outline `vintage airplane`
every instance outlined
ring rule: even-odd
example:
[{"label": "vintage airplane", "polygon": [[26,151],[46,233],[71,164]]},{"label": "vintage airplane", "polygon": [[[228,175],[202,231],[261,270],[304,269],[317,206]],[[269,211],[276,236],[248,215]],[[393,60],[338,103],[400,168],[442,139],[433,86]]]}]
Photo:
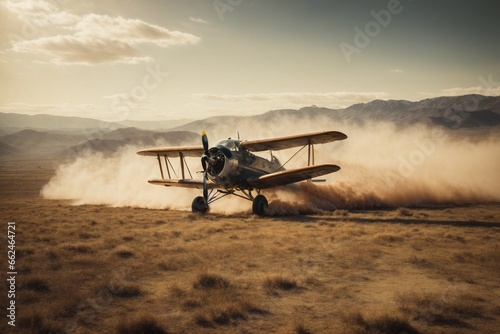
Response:
[{"label": "vintage airplane", "polygon": [[[221,140],[213,146],[209,148],[207,136],[203,130],[202,135],[202,146],[170,147],[146,149],[136,152],[140,155],[157,157],[160,169],[161,179],[151,179],[149,183],[159,185],[203,189],[203,196],[196,197],[192,203],[192,213],[206,213],[209,209],[209,204],[228,195],[234,195],[252,201],[252,213],[259,215],[264,215],[268,206],[268,201],[261,193],[262,189],[281,186],[313,178],[338,171],[340,167],[334,164],[326,164],[314,165],[314,145],[346,139],[347,135],[336,131],[327,131],[269,139],[244,141],[232,139]],[[288,149],[296,147],[301,147],[297,153],[308,146],[308,166],[301,168],[285,170],[284,165],[273,155],[272,151]],[[203,170],[203,180],[193,178],[185,160],[186,157],[200,157]],[[168,158],[178,157],[180,161],[181,178],[172,178],[170,170],[174,168]],[[270,161],[251,152],[270,151],[271,156]],[[162,157],[164,158],[168,179],[164,176]],[[186,178],[186,168],[189,174],[190,178]],[[256,192],[257,196],[252,196],[252,191]]]}]

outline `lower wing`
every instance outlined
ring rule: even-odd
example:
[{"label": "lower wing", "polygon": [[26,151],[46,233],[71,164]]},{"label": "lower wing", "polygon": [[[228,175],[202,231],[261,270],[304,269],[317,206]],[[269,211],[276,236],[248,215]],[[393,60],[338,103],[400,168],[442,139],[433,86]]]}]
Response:
[{"label": "lower wing", "polygon": [[340,167],[333,164],[321,164],[323,165],[318,165],[278,172],[264,175],[257,178],[252,178],[247,181],[252,186],[258,189],[262,189],[285,185],[313,178],[338,171]]},{"label": "lower wing", "polygon": [[[147,181],[151,184],[167,186],[181,187],[188,188],[203,189],[203,181],[201,180],[189,179],[153,179]],[[212,182],[208,180],[207,181],[207,188],[209,189],[218,188],[218,186]]]}]

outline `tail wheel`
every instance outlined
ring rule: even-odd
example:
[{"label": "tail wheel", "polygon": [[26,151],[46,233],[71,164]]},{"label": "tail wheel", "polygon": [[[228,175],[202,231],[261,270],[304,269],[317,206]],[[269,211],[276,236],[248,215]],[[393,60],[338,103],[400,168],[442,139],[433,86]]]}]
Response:
[{"label": "tail wheel", "polygon": [[257,195],[253,201],[252,210],[253,214],[259,215],[261,216],[265,214],[268,207],[268,202],[265,196],[261,195]]},{"label": "tail wheel", "polygon": [[198,196],[193,200],[192,205],[192,212],[195,214],[204,214],[208,212],[209,208],[209,207],[203,196]]}]

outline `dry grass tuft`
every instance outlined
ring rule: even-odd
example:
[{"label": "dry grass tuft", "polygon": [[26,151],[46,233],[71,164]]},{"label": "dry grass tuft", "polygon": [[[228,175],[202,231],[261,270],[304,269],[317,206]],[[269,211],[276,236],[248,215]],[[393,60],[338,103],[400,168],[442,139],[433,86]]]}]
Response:
[{"label": "dry grass tuft", "polygon": [[399,235],[398,235],[391,233],[379,233],[374,236],[374,240],[377,242],[386,243],[391,243],[400,242],[404,241],[404,238]]},{"label": "dry grass tuft", "polygon": [[408,262],[417,266],[422,267],[428,267],[432,264],[430,262],[427,258],[423,257],[420,257],[416,255],[412,255],[408,260]]},{"label": "dry grass tuft", "polygon": [[27,329],[35,333],[51,333],[55,334],[64,333],[63,326],[56,322],[47,319],[37,311],[29,312],[19,316],[17,324],[20,328]]},{"label": "dry grass tuft", "polygon": [[191,310],[200,308],[203,305],[201,301],[196,299],[186,299],[182,304],[182,308],[185,310]]},{"label": "dry grass tuft", "polygon": [[16,258],[19,259],[25,256],[27,256],[35,254],[35,250],[31,248],[25,248],[23,249],[16,249]]},{"label": "dry grass tuft", "polygon": [[46,254],[46,257],[50,260],[56,260],[60,257],[59,256],[56,252],[52,251],[48,251]]},{"label": "dry grass tuft", "polygon": [[476,256],[470,252],[466,251],[463,251],[456,253],[451,257],[452,259],[452,261],[460,263],[474,263],[472,262],[476,261]]},{"label": "dry grass tuft", "polygon": [[200,313],[198,313],[194,316],[194,320],[197,325],[202,327],[207,328],[214,327],[214,325],[210,319],[205,315]]},{"label": "dry grass tuft", "polygon": [[71,244],[73,245],[68,245],[64,247],[64,249],[77,253],[86,254],[90,254],[94,252],[94,251],[90,246],[83,244]]},{"label": "dry grass tuft", "polygon": [[293,333],[300,334],[312,334],[312,332],[306,328],[303,324],[299,323],[300,324],[295,324],[295,325],[293,329]]},{"label": "dry grass tuft", "polygon": [[397,211],[398,215],[401,216],[405,217],[409,217],[413,216],[413,212],[410,210],[406,208],[398,208]]},{"label": "dry grass tuft", "polygon": [[366,317],[358,311],[351,311],[341,315],[342,320],[344,325],[344,329],[343,333],[350,334],[367,334],[371,333],[376,334],[382,333],[393,334],[399,334],[403,333],[412,334],[418,334],[419,332],[404,318],[399,314],[378,314]]},{"label": "dry grass tuft", "polygon": [[175,285],[171,289],[171,294],[172,298],[177,299],[177,303],[181,306],[183,311],[188,312],[194,312],[193,317],[194,323],[198,326],[208,328],[213,328],[219,326],[225,326],[248,320],[251,315],[266,315],[270,313],[259,307],[253,302],[253,298],[248,296],[246,291],[238,289],[238,286],[230,284],[225,278],[217,274],[204,272],[198,275],[197,279],[193,284],[194,289],[184,290]]},{"label": "dry grass tuft", "polygon": [[336,216],[347,217],[349,215],[349,211],[347,210],[335,210],[333,214]]},{"label": "dry grass tuft", "polygon": [[129,248],[123,247],[119,247],[115,252],[116,255],[122,258],[126,259],[131,258],[135,255],[133,251],[132,252]]},{"label": "dry grass tuft", "polygon": [[244,306],[236,301],[225,301],[220,304],[214,305],[204,310],[201,310],[197,312],[194,318],[196,324],[202,327],[214,327],[218,325],[229,325],[238,321],[245,320],[247,319],[247,311]]},{"label": "dry grass tuft", "polygon": [[43,327],[43,318],[39,313],[35,312],[35,313],[21,315],[18,320],[18,326],[21,328],[27,328],[36,330],[39,329]]},{"label": "dry grass tuft", "polygon": [[206,290],[217,289],[221,289],[228,288],[230,285],[229,281],[223,277],[217,274],[205,272],[198,275],[197,279],[193,284],[193,288],[198,289]]},{"label": "dry grass tuft", "polygon": [[457,327],[468,327],[468,325],[464,320],[470,318],[481,318],[484,313],[484,299],[473,296],[467,294],[451,293],[443,295],[436,293],[422,293],[411,292],[403,294],[397,294],[396,299],[399,309],[413,318],[413,320],[434,325],[445,325]]},{"label": "dry grass tuft", "polygon": [[22,284],[23,289],[39,292],[49,292],[50,288],[48,284],[44,279],[36,277],[32,278],[27,279],[27,281]]},{"label": "dry grass tuft", "polygon": [[456,235],[450,233],[446,233],[445,236],[445,238],[457,241],[462,243],[465,244],[467,243],[464,237]]},{"label": "dry grass tuft", "polygon": [[135,318],[131,320],[121,322],[117,327],[117,332],[120,334],[166,334],[167,332],[158,322],[155,318],[148,315],[143,316]]},{"label": "dry grass tuft", "polygon": [[225,325],[229,324],[233,320],[246,320],[245,312],[239,304],[235,303],[228,303],[212,308],[211,312],[211,320],[215,323],[219,325]]},{"label": "dry grass tuft", "polygon": [[279,290],[288,291],[297,290],[298,288],[297,282],[295,280],[278,275],[279,276],[272,276],[265,279],[263,285],[266,290],[270,291]]},{"label": "dry grass tuft", "polygon": [[105,293],[109,292],[112,296],[124,298],[130,298],[137,297],[143,295],[143,292],[138,284],[131,283],[125,282],[114,283],[112,286],[105,285],[98,289],[97,293]]},{"label": "dry grass tuft", "polygon": [[92,234],[84,232],[81,233],[77,236],[81,239],[85,239],[83,240],[89,239],[95,236],[92,235]]}]

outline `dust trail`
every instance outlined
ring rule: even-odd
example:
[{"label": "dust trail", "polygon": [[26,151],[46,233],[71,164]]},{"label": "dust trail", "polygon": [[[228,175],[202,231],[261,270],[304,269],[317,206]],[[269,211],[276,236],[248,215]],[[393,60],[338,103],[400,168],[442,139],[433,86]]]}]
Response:
[{"label": "dust trail", "polygon": [[461,205],[494,202],[500,201],[500,142],[498,136],[477,138],[473,141],[453,135],[438,128],[419,125],[398,129],[394,125],[386,123],[373,123],[362,126],[343,125],[350,138],[330,150],[325,144],[318,151],[324,162],[331,161],[339,164],[342,168],[339,172],[328,176],[329,184],[319,185],[312,183],[302,183],[293,187],[286,187],[272,191],[268,196],[272,203],[270,214],[299,214],[319,212],[323,210],[380,208],[387,207],[418,207],[445,204]]},{"label": "dust trail", "polygon": [[[473,141],[453,135],[438,128],[421,125],[409,126],[401,129],[390,123],[370,122],[363,124],[346,123],[325,118],[309,118],[305,115],[303,119],[283,119],[277,124],[260,124],[249,118],[237,124],[219,124],[208,134],[212,144],[219,139],[234,135],[237,128],[244,136],[246,131],[252,131],[248,139],[254,139],[326,130],[339,130],[350,136],[347,140],[316,146],[316,163],[334,163],[341,166],[342,170],[326,177],[327,183],[323,185],[304,183],[290,187],[263,191],[270,201],[272,214],[295,214],[319,212],[323,210],[375,208],[379,207],[420,206],[443,204],[468,204],[500,201],[500,142],[497,137],[480,136]],[[89,152],[71,163],[60,166],[55,176],[42,190],[43,197],[53,199],[72,199],[74,204],[103,204],[113,206],[132,206],[152,208],[190,210],[191,200],[202,191],[154,186],[147,183],[148,179],[160,177],[156,159],[138,156],[135,152],[144,147],[127,147],[110,156]],[[242,199],[226,197],[212,205],[212,212],[230,213],[250,211],[251,203]],[[305,153],[289,162],[288,168],[304,166],[307,158]],[[189,161],[192,172],[202,170],[198,158]],[[277,156],[285,162],[294,152],[284,151]]]},{"label": "dust trail", "polygon": [[74,161],[60,166],[55,175],[43,189],[41,193],[44,198],[51,199],[61,199],[72,200],[74,205],[91,204],[102,204],[115,207],[128,206],[163,209],[175,209],[186,210],[190,209],[192,197],[189,191],[179,188],[171,188],[167,190],[163,187],[153,186],[147,183],[148,179],[159,177],[157,161],[153,159],[146,159],[135,154],[141,148],[128,146],[109,156],[98,153],[87,152],[83,154]]}]

